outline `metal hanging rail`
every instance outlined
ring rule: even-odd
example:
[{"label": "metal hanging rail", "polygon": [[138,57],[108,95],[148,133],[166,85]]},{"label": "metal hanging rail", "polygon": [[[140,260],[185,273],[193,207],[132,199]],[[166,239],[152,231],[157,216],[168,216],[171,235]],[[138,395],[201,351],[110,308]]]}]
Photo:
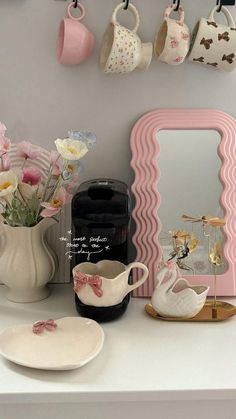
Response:
[{"label": "metal hanging rail", "polygon": [[[236,0],[222,0],[220,1],[218,0],[217,4],[218,3],[220,2],[222,6],[232,6],[236,5]],[[179,1],[180,3],[180,0],[176,0],[172,3],[177,4],[178,4]],[[123,0],[123,2],[129,3],[129,0]],[[76,3],[78,3],[79,0],[72,0]],[[63,1],[68,1],[66,0],[60,0]],[[126,8],[126,5],[125,6]]]},{"label": "metal hanging rail", "polygon": [[[219,7],[217,11],[220,12],[223,5],[224,6],[235,6],[236,4],[236,0],[217,0],[217,4]],[[180,2],[182,0],[173,0],[173,4],[176,5],[175,9],[173,10],[177,11],[179,10]],[[125,2],[124,9],[125,10],[127,10],[128,9],[130,0],[123,0],[124,4]],[[74,4],[74,7],[77,8],[79,0],[73,0]],[[64,1],[68,1],[66,0],[61,0]]]}]

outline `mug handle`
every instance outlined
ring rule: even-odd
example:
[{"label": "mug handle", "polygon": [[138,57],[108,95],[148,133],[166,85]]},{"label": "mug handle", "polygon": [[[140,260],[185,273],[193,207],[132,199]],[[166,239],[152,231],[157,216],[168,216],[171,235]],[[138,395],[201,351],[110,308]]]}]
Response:
[{"label": "mug handle", "polygon": [[134,263],[130,263],[127,267],[128,271],[128,276],[133,268],[139,268],[143,270],[144,272],[143,276],[137,281],[134,284],[130,285],[128,284],[127,294],[137,288],[145,282],[149,274],[149,271],[147,267],[143,264],[139,262],[132,262]]},{"label": "mug handle", "polygon": [[[139,27],[140,23],[140,19],[139,14],[137,9],[133,4],[129,3],[128,11],[129,10],[130,10],[135,18],[135,27],[131,31],[136,33]],[[118,11],[122,9],[124,7],[124,3],[120,3],[114,10],[112,15],[111,22],[114,24],[119,24],[119,22],[117,20],[117,15]]]},{"label": "mug handle", "polygon": [[[169,17],[172,11],[174,11],[174,10],[176,6],[175,4],[172,4],[168,6],[165,11],[164,15],[164,19],[170,18]],[[180,4],[178,11],[179,16],[179,20],[176,22],[184,23],[185,13],[183,8]]]},{"label": "mug handle", "polygon": [[[235,28],[235,23],[233,18],[229,10],[224,6],[222,6],[221,11],[225,16],[227,20],[229,28],[230,27]],[[210,14],[208,18],[210,21],[214,21],[215,22],[214,16],[216,11],[217,11],[218,7],[219,6],[217,6],[212,9]]]},{"label": "mug handle", "polygon": [[77,17],[73,16],[71,12],[72,6],[74,9],[74,4],[73,2],[69,4],[67,8],[67,13],[68,17],[72,19],[77,21],[81,21],[85,16],[85,9],[83,5],[79,2],[77,3],[77,7],[79,8],[81,12],[81,16]]}]

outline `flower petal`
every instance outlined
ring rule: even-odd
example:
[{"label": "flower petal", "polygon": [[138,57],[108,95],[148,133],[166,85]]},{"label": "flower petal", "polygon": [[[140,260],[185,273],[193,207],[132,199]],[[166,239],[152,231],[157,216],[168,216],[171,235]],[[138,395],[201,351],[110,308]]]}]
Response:
[{"label": "flower petal", "polygon": [[6,196],[13,193],[17,188],[18,184],[18,180],[16,175],[14,171],[10,170],[8,171],[6,171],[0,172],[0,197]]},{"label": "flower petal", "polygon": [[4,136],[5,136],[6,128],[6,126],[2,123],[0,121],[0,134]]},{"label": "flower petal", "polygon": [[55,216],[60,210],[60,208],[55,208],[49,209],[45,208],[45,209],[41,211],[40,215],[44,218],[49,218]]},{"label": "flower petal", "polygon": [[69,138],[75,140],[79,140],[83,142],[89,148],[96,144],[97,139],[96,134],[90,131],[86,130],[75,131],[73,130],[69,130],[68,133]]},{"label": "flower petal", "polygon": [[84,156],[88,151],[87,147],[82,141],[69,139],[56,139],[55,143],[57,150],[62,157],[66,160],[72,160],[70,161],[78,160]]},{"label": "flower petal", "polygon": [[17,156],[27,159],[29,159],[28,158],[33,160],[40,156],[41,152],[39,149],[29,142],[25,141],[24,141],[20,143],[19,142],[17,149]]},{"label": "flower petal", "polygon": [[22,174],[23,172],[22,182],[25,183],[32,185],[32,186],[37,185],[40,183],[41,179],[41,174],[39,170],[37,168],[33,167],[24,167]]}]

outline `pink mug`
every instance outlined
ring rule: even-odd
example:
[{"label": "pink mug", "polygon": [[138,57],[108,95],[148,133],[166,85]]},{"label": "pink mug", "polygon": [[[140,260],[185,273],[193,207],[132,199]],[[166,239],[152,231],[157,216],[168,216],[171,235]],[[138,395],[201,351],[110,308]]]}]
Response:
[{"label": "pink mug", "polygon": [[70,65],[74,65],[78,64],[87,58],[91,53],[93,49],[94,43],[94,36],[80,21],[84,18],[85,14],[85,10],[82,4],[78,3],[78,7],[81,12],[81,16],[77,18],[71,15],[71,8],[74,7],[74,3],[70,3],[67,10],[67,16],[61,21],[57,41],[57,56],[58,60],[61,64]]}]

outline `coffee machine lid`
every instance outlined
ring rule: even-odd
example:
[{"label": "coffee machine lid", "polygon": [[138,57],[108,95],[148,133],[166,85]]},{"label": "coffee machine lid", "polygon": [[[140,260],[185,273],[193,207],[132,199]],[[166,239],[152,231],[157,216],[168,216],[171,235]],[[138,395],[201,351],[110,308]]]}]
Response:
[{"label": "coffee machine lid", "polygon": [[92,190],[97,189],[95,190],[104,189],[108,189],[122,193],[125,195],[129,194],[128,190],[128,186],[123,182],[119,180],[107,178],[97,178],[99,179],[94,179],[83,182],[79,187],[79,188],[78,192],[82,192],[85,190]]}]

